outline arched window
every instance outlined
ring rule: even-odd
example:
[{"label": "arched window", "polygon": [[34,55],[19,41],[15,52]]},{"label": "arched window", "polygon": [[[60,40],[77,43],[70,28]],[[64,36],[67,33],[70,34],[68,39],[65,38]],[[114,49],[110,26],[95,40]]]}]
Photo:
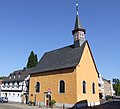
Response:
[{"label": "arched window", "polygon": [[83,88],[83,92],[85,95],[86,91],[86,82],[84,80],[82,84]]},{"label": "arched window", "polygon": [[93,81],[92,86],[92,93],[95,94],[95,83]]},{"label": "arched window", "polygon": [[38,81],[36,84],[36,92],[40,92],[40,83]]},{"label": "arched window", "polygon": [[59,93],[65,93],[65,83],[62,79],[59,84]]}]

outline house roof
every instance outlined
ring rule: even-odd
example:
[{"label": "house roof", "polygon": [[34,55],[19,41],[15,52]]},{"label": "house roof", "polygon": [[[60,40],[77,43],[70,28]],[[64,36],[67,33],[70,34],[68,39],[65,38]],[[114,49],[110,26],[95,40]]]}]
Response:
[{"label": "house roof", "polygon": [[3,79],[3,82],[9,82],[22,81],[29,75],[33,68],[31,68],[29,69],[19,70],[12,72],[14,73],[9,73],[11,74],[7,77]]},{"label": "house roof", "polygon": [[108,83],[112,82],[111,81],[104,78],[102,78],[104,82],[106,81]]},{"label": "house roof", "polygon": [[51,71],[70,68],[76,67],[79,64],[84,48],[87,41],[85,41],[82,45],[81,47],[74,48],[74,45],[72,45],[58,49],[48,52],[45,53],[39,62],[36,66],[31,73],[32,74],[37,73],[41,73]]}]

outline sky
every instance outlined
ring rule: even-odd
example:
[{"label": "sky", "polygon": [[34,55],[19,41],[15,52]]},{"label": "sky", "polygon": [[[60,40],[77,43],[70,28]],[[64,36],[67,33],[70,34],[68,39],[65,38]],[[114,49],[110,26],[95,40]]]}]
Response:
[{"label": "sky", "polygon": [[[26,66],[27,62],[29,56],[32,49],[36,55],[37,54],[39,60],[45,52],[49,51],[69,45],[73,44],[73,38],[72,31],[74,27],[75,20],[76,14],[75,8],[76,0],[0,0],[0,76],[7,76],[15,70],[19,70]],[[82,25],[87,31],[86,36],[86,40],[88,40],[98,70],[104,78],[109,79],[116,78],[120,79],[120,21],[120,0],[78,0],[79,8],[79,14]]]}]

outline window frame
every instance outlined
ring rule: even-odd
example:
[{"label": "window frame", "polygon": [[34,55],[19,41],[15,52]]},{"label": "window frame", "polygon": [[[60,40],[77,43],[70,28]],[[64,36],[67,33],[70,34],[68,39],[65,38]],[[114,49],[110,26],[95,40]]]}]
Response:
[{"label": "window frame", "polygon": [[[41,83],[39,82],[36,82],[35,89],[35,90],[36,93],[40,93],[41,89]],[[39,84],[39,89],[37,89],[37,83]],[[38,91],[37,92],[37,90],[38,90]]]},{"label": "window frame", "polygon": [[96,90],[95,92],[95,83],[93,81],[92,86],[92,94],[95,94]]},{"label": "window frame", "polygon": [[[64,80],[60,80],[59,83],[58,87],[59,85],[58,90],[59,94],[65,94],[66,90],[66,82]],[[61,82],[64,82],[64,88],[62,92],[61,91]]]},{"label": "window frame", "polygon": [[83,94],[86,94],[86,81],[83,81],[82,84],[82,90]]}]

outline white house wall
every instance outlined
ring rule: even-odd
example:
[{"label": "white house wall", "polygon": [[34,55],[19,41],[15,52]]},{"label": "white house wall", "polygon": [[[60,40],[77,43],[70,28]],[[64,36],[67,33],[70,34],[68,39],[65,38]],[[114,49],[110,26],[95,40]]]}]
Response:
[{"label": "white house wall", "polygon": [[22,92],[1,92],[1,96],[4,97],[5,97],[7,93],[8,101],[11,102],[17,102],[21,103],[22,101]]},{"label": "white house wall", "polygon": [[19,102],[20,103],[25,101],[22,101],[22,97],[24,93],[25,95],[26,91],[26,85],[25,81],[20,81],[22,82],[14,82],[14,85],[13,82],[9,82],[9,85],[8,82],[4,83],[1,85],[1,91],[2,89],[1,94],[1,96],[4,97],[8,97],[8,101],[11,102]]}]

